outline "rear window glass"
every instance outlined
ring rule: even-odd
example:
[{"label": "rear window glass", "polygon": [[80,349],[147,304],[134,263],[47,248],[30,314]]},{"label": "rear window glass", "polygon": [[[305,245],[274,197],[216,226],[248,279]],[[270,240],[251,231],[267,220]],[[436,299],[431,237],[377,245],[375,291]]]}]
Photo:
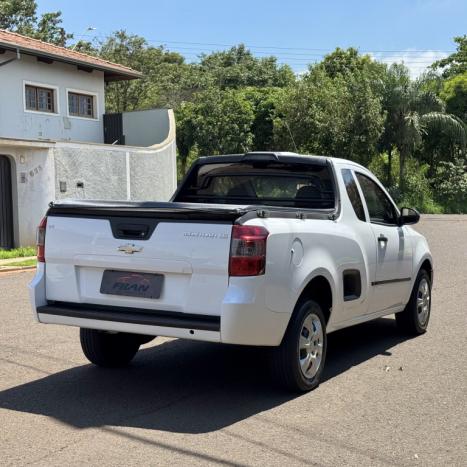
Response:
[{"label": "rear window glass", "polygon": [[309,164],[290,164],[274,162],[262,163],[237,162],[227,163],[205,164],[194,168],[175,200],[179,202],[232,204],[247,205],[264,205],[320,209],[329,209],[334,208],[334,194],[332,178],[328,166]]}]

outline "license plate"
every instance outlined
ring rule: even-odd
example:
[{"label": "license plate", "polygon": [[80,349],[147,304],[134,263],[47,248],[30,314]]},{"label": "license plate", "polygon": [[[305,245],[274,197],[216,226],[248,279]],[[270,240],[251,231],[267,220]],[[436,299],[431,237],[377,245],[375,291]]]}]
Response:
[{"label": "license plate", "polygon": [[100,293],[107,294],[156,299],[160,297],[164,278],[164,276],[160,274],[143,273],[109,270],[105,270],[103,276],[100,289]]}]

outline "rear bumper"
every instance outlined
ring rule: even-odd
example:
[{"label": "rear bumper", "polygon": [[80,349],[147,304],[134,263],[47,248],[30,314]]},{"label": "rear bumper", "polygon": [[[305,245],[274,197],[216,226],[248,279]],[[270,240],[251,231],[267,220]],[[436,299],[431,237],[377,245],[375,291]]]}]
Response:
[{"label": "rear bumper", "polygon": [[129,313],[111,310],[103,310],[98,307],[94,309],[92,305],[87,305],[85,309],[73,306],[57,305],[42,306],[37,309],[37,315],[39,322],[47,324],[57,324],[109,331],[181,338],[213,342],[220,342],[220,323],[208,322],[202,322],[191,320],[179,320],[173,317],[150,316],[142,310],[135,310]]},{"label": "rear bumper", "polygon": [[209,331],[220,332],[220,317],[216,316],[202,315],[191,315],[184,313],[171,312],[160,310],[142,310],[133,308],[113,307],[98,305],[66,303],[62,302],[54,302],[37,308],[37,313],[41,316],[42,314],[100,321],[117,322],[149,326],[159,326],[173,328],[188,328],[194,330],[205,330]]},{"label": "rear bumper", "polygon": [[42,263],[29,286],[31,302],[35,318],[42,323],[68,325],[92,329],[160,336],[233,344],[263,346],[275,346],[279,345],[285,332],[290,317],[289,313],[280,313],[269,310],[264,304],[264,276],[260,277],[257,282],[243,278],[236,278],[236,283],[230,287],[221,305],[220,316],[204,315],[160,310],[107,306],[91,304],[60,302],[47,302],[45,290],[45,268]]}]

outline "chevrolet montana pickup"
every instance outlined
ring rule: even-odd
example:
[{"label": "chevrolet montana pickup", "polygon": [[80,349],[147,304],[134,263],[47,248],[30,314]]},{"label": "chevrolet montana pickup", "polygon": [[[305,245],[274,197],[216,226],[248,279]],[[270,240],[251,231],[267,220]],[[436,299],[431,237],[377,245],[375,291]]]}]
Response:
[{"label": "chevrolet montana pickup", "polygon": [[433,267],[432,258],[425,238],[408,225],[419,221],[419,214],[412,208],[398,208],[377,178],[365,168],[349,160],[287,153],[249,153],[242,155],[202,157],[196,161],[169,202],[64,201],[53,203],[38,228],[38,269],[29,289],[34,314],[39,323],[79,326],[82,349],[89,360],[99,366],[114,367],[128,364],[142,345],[156,336],[163,336],[231,344],[270,347],[271,363],[277,380],[293,390],[306,391],[318,386],[326,359],[327,335],[333,331],[394,313],[398,327],[406,333],[419,334],[426,332],[429,319]]}]

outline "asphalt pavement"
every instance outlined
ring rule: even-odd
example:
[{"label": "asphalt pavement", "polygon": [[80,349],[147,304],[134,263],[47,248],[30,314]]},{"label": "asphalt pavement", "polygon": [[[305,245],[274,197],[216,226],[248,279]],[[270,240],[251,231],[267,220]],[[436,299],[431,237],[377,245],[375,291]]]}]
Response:
[{"label": "asphalt pavement", "polygon": [[108,465],[317,465],[333,466],[342,465],[467,465],[467,216],[424,216],[417,229],[427,236],[435,259],[435,278],[432,313],[428,332],[420,337],[409,339],[398,334],[392,316],[331,334],[324,380],[317,390],[301,396],[287,394],[275,388],[267,370],[266,355],[262,350],[159,338],[144,347],[128,369],[102,370],[88,364],[81,352],[77,328],[38,324],[33,321],[26,288],[33,272],[0,273],[0,464],[57,466]]}]

